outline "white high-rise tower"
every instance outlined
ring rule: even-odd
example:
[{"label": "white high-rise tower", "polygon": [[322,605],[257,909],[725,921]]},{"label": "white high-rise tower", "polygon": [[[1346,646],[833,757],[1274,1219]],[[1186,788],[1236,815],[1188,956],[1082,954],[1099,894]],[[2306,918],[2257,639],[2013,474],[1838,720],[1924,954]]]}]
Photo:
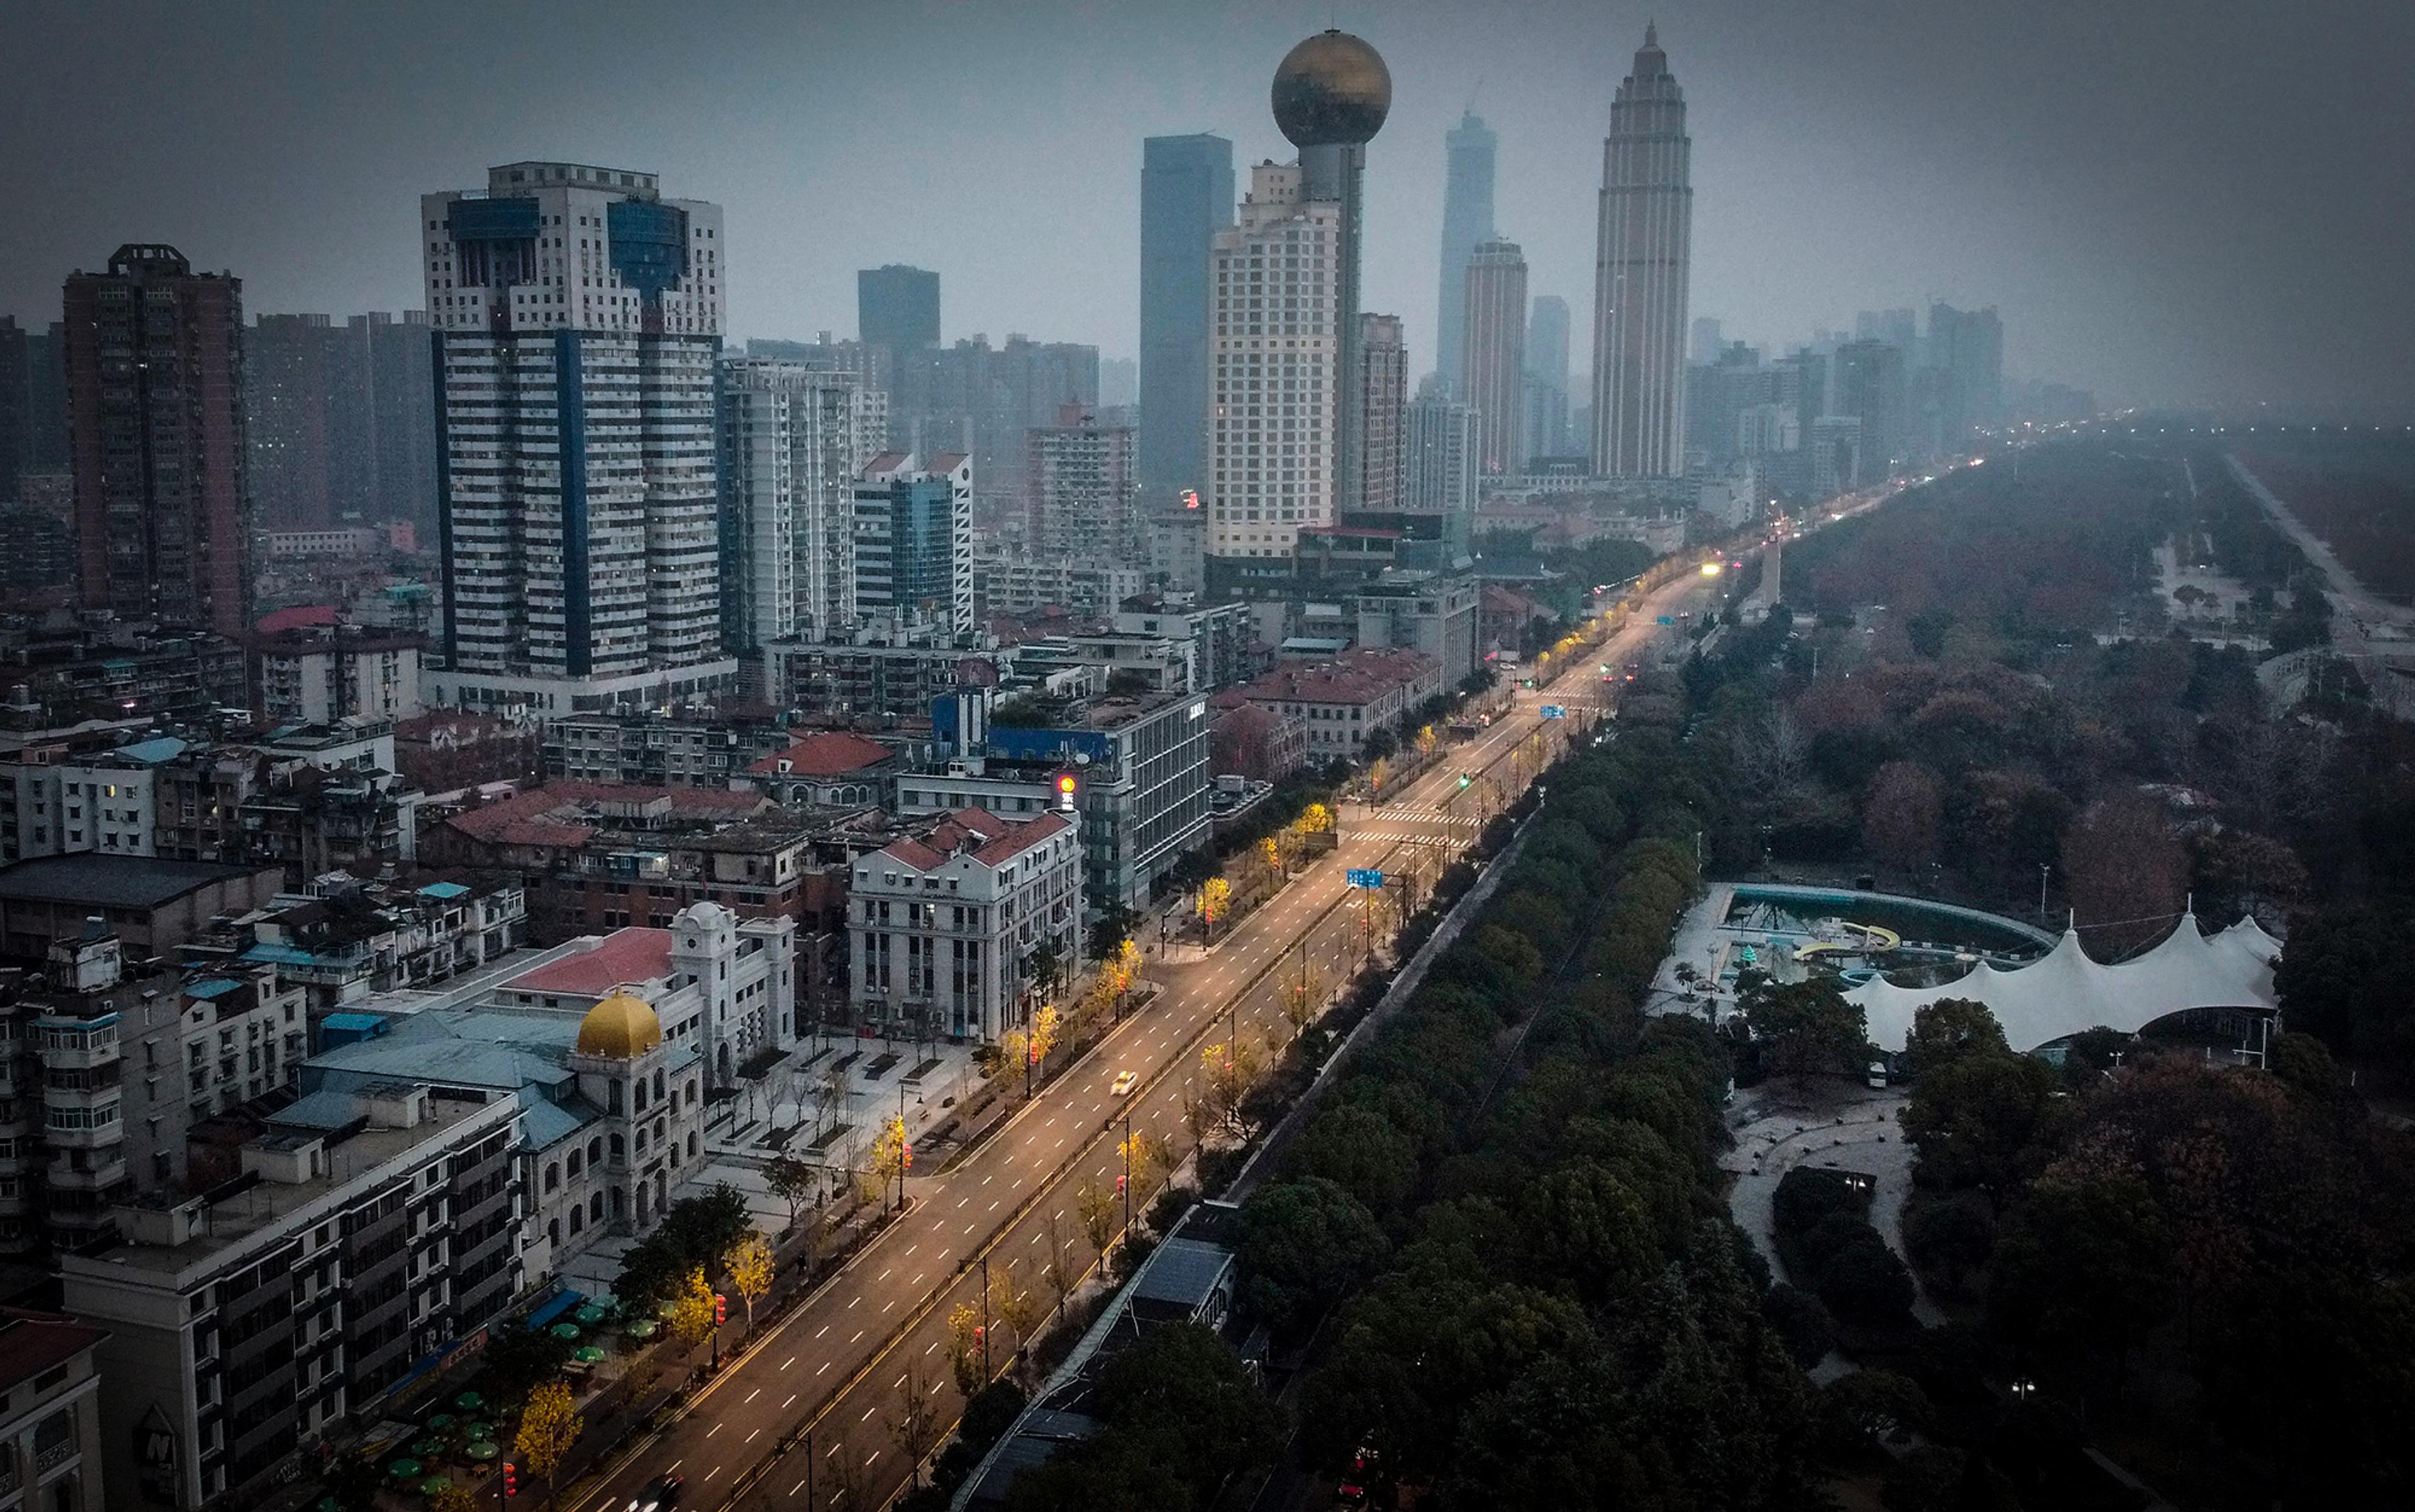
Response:
[{"label": "white high-rise tower", "polygon": [[652,173],[570,163],[521,162],[490,169],[487,189],[422,196],[420,235],[439,382],[440,533],[446,592],[442,670],[428,680],[441,702],[559,712],[694,696],[733,684],[737,666],[723,649],[714,457],[714,367],[724,308],[722,212],[712,203],[661,199]]}]

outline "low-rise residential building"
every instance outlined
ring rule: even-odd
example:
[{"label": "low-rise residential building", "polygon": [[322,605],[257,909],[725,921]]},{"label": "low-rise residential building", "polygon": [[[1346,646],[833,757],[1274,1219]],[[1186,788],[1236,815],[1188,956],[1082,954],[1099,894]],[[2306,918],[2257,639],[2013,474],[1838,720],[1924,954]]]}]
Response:
[{"label": "low-rise residential building", "polygon": [[544,726],[543,754],[546,775],[575,782],[668,786],[726,786],[751,763],[789,744],[790,732],[766,714],[721,714],[695,711],[669,715],[652,712],[586,714],[550,721]]},{"label": "low-rise residential building", "polygon": [[1263,705],[1242,702],[1219,710],[1211,726],[1211,763],[1216,775],[1236,774],[1257,781],[1277,782],[1304,767],[1308,760],[1309,745],[1306,723]]},{"label": "low-rise residential building", "polygon": [[308,1045],[304,993],[265,966],[243,966],[190,971],[149,962],[128,970],[122,943],[96,918],[76,934],[53,941],[38,979],[9,972],[0,985],[0,1074],[8,1084],[0,1133],[0,1250],[21,1253],[84,1247],[111,1236],[118,1205],[187,1181],[187,1134],[198,1123],[289,1086]]},{"label": "low-rise residential building", "polygon": [[1062,608],[1080,617],[1105,618],[1120,601],[1140,591],[1146,577],[1145,569],[1090,555],[1057,555],[1015,549],[997,549],[977,554],[971,566],[976,622],[988,625],[994,617],[1022,615],[1051,607]]},{"label": "low-rise residential building", "polygon": [[824,717],[874,722],[885,727],[926,720],[931,702],[963,686],[997,686],[1001,677],[1001,654],[995,636],[927,623],[898,626],[877,622],[843,636],[775,642],[764,647],[766,695],[785,709]]},{"label": "low-rise residential building", "polygon": [[622,834],[668,839],[710,832],[764,812],[775,805],[760,793],[732,791],[725,786],[651,786],[555,782],[507,797],[471,803],[424,828],[416,847],[422,863],[439,867],[517,871],[534,876],[573,868],[589,846],[602,837]]},{"label": "low-rise residential building", "polygon": [[326,724],[352,716],[390,721],[412,718],[421,712],[419,681],[424,637],[412,635],[366,633],[341,626],[302,628],[257,639],[253,649],[258,710],[265,719],[278,723]]},{"label": "low-rise residential building", "polygon": [[160,633],[140,624],[112,623],[97,628],[80,626],[65,632],[34,634],[0,646],[0,689],[8,689],[10,716],[22,727],[58,726],[96,718],[117,720],[149,718],[166,726],[202,726],[218,711],[247,709],[248,696],[245,651],[237,643],[210,636]]},{"label": "low-rise residential building", "polygon": [[274,1110],[224,1115],[194,1129],[188,1190],[161,1191],[116,1209],[116,1243],[60,1257],[67,1310],[109,1332],[94,1353],[109,1387],[99,1408],[112,1512],[239,1505],[292,1476],[302,1455],[340,1424],[370,1420],[385,1393],[497,1319],[518,1290],[514,1160],[522,1105],[516,1097],[464,1098],[414,1078],[303,1097]]},{"label": "low-rise residential building", "polygon": [[280,896],[264,911],[232,921],[187,948],[188,957],[222,951],[232,960],[276,970],[283,980],[307,990],[314,1017],[382,993],[422,988],[498,959],[527,941],[527,892],[510,874],[403,882],[363,881],[339,870],[312,879],[298,894]]},{"label": "low-rise residential building", "polygon": [[1132,596],[1119,604],[1114,624],[1121,633],[1163,636],[1188,645],[1189,686],[1181,691],[1214,692],[1241,681],[1252,673],[1251,648],[1255,638],[1248,606],[1236,602],[1202,604],[1195,593],[1164,591]]},{"label": "low-rise residential building", "polygon": [[1308,756],[1312,761],[1327,761],[1338,756],[1356,761],[1362,756],[1367,740],[1380,730],[1397,732],[1425,703],[1446,692],[1438,662],[1418,651],[1360,649],[1341,653],[1329,661],[1281,666],[1227,696],[1229,702],[1255,704],[1304,723],[1308,732]]},{"label": "low-rise residential building", "polygon": [[1082,861],[1075,825],[1053,811],[1014,822],[969,806],[943,816],[922,831],[859,859],[854,867],[849,906],[855,935],[852,997],[861,1020],[892,1029],[987,1040],[1028,1020],[1038,970],[1033,957],[1045,950],[1062,964],[1074,961],[1082,915]]},{"label": "low-rise residential building", "polygon": [[98,915],[133,960],[165,956],[210,928],[218,918],[249,912],[269,903],[283,887],[283,868],[103,855],[73,855],[32,860],[0,870],[0,958],[43,962],[52,940],[79,936],[88,919]]},{"label": "low-rise residential building", "polygon": [[96,1364],[97,1349],[109,1338],[107,1331],[60,1315],[10,1309],[0,1310],[0,1501],[32,1512],[103,1512],[107,1481],[99,1400],[102,1383]]}]

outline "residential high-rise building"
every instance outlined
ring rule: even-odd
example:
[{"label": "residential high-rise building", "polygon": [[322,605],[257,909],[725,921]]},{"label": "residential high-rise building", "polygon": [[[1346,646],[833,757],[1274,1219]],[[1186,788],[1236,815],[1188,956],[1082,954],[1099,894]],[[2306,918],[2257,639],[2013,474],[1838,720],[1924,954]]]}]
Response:
[{"label": "residential high-rise building", "polygon": [[1532,295],[1527,326],[1524,363],[1530,380],[1525,429],[1528,442],[1524,451],[1527,458],[1566,455],[1569,449],[1568,424],[1570,371],[1569,353],[1571,317],[1567,301],[1557,294]]},{"label": "residential high-rise building", "polygon": [[1906,364],[1904,352],[1891,340],[1858,339],[1838,345],[1835,352],[1831,397],[1833,414],[1857,418],[1854,483],[1868,485],[1882,480],[1906,455]]},{"label": "residential high-rise building", "polygon": [[24,466],[33,470],[65,472],[71,467],[68,435],[64,322],[52,322],[46,332],[28,330],[25,336],[27,438]]},{"label": "residential high-rise building", "polygon": [[1053,425],[1066,404],[1095,411],[1099,404],[1099,352],[1086,344],[1037,342],[1014,334],[997,349],[979,335],[942,347],[898,354],[893,364],[889,417],[890,449],[924,455],[961,452],[972,457],[977,516],[985,530],[999,531],[1027,513],[1026,433],[1033,427]]},{"label": "residential high-rise building", "polygon": [[1972,427],[1996,424],[2002,419],[2002,329],[1994,307],[1966,311],[1937,301],[1930,307],[1926,356],[1928,367],[1940,374],[1940,412],[1937,427],[1939,443],[1949,449],[1962,444]]},{"label": "residential high-rise building", "polygon": [[1693,318],[1688,359],[1690,364],[1699,365],[1712,362],[1724,345],[1721,321],[1716,317],[1703,316]]},{"label": "residential high-rise building", "polygon": [[66,366],[82,602],[87,609],[203,629],[235,639],[247,631],[251,556],[242,386],[244,336],[240,281],[228,274],[194,274],[185,257],[171,246],[135,244],[118,247],[104,273],[74,273],[65,285]]},{"label": "residential high-rise building", "polygon": [[1031,509],[1027,536],[1032,551],[1045,558],[1135,563],[1143,560],[1135,433],[1131,427],[1101,424],[1095,412],[1070,404],[1061,410],[1057,426],[1033,427],[1027,432],[1027,496]]},{"label": "residential high-rise building", "polygon": [[1359,318],[1360,373],[1357,383],[1363,408],[1358,432],[1360,443],[1360,510],[1375,513],[1396,512],[1402,505],[1403,455],[1403,413],[1407,399],[1407,364],[1402,323],[1398,316],[1363,312]]},{"label": "residential high-rise building", "polygon": [[858,615],[883,617],[898,624],[920,621],[958,634],[973,628],[972,552],[973,459],[960,452],[931,457],[927,467],[912,453],[889,452],[873,458],[860,473],[854,490],[855,598]]},{"label": "residential high-rise building", "polygon": [[1234,223],[1235,183],[1232,142],[1210,133],[1145,139],[1141,190],[1140,422],[1138,463],[1140,481],[1155,499],[1170,500],[1184,490],[1202,488],[1208,480],[1207,447],[1210,329],[1210,256],[1214,236]]},{"label": "residential high-rise building", "polygon": [[1612,477],[1665,477],[1682,474],[1691,203],[1690,156],[1683,96],[1651,27],[1630,72],[1615,92],[1605,152],[1598,235],[1591,448],[1595,473]]},{"label": "residential high-rise building", "polygon": [[937,346],[940,339],[940,295],[938,273],[907,265],[890,264],[858,272],[859,334],[862,342],[901,352]]},{"label": "residential high-rise building", "polygon": [[1492,239],[1476,247],[1466,267],[1464,346],[1459,393],[1476,412],[1478,470],[1485,476],[1514,474],[1523,470],[1523,401],[1527,303],[1527,265],[1516,243]]},{"label": "residential high-rise building", "polygon": [[350,318],[339,326],[323,315],[261,315],[246,336],[247,427],[254,508],[263,530],[327,530],[343,521],[428,520],[435,503],[434,420],[428,321],[413,310],[399,320],[382,311]]},{"label": "residential high-rise building", "polygon": [[[1270,93],[1277,127],[1298,150],[1298,195],[1303,203],[1337,206],[1335,275],[1317,341],[1337,346],[1335,368],[1341,380],[1329,392],[1323,417],[1334,431],[1325,519],[1328,523],[1360,496],[1358,427],[1364,412],[1364,397],[1355,391],[1361,367],[1358,353],[1365,146],[1382,127],[1391,103],[1392,81],[1381,54],[1361,38],[1330,28],[1296,45],[1280,63]],[[1323,306],[1313,287],[1302,292]]]},{"label": "residential high-rise building", "polygon": [[1911,307],[1856,312],[1855,339],[1884,341],[1898,348],[1909,366],[1918,356],[1917,342],[1916,313]]},{"label": "residential high-rise building", "polygon": [[653,173],[568,163],[522,161],[490,169],[486,190],[422,196],[428,296],[439,373],[439,529],[446,591],[441,647],[446,668],[429,676],[432,701],[566,712],[708,691],[736,677],[722,643],[713,411],[726,265],[719,205],[661,198]]},{"label": "residential high-rise building", "polygon": [[1463,332],[1467,263],[1478,246],[1494,238],[1494,190],[1498,137],[1471,109],[1446,135],[1446,180],[1442,219],[1441,262],[1437,302],[1436,374],[1447,390],[1456,387],[1463,371]]},{"label": "residential high-rise building", "polygon": [[1440,533],[1451,557],[1463,555],[1469,547],[1478,496],[1477,417],[1470,405],[1429,395],[1412,401],[1405,409],[1403,429],[1403,512],[1439,516],[1444,523]]},{"label": "residential high-rise building", "polygon": [[855,624],[854,488],[859,472],[884,445],[882,397],[850,376],[749,356],[721,359],[717,413],[721,546],[720,587],[725,640],[732,653],[748,656],[772,640],[841,633]]},{"label": "residential high-rise building", "polygon": [[31,435],[30,378],[26,333],[12,317],[0,316],[0,506],[19,502],[19,475],[30,466]]},{"label": "residential high-rise building", "polygon": [[1301,200],[1299,167],[1261,162],[1253,171],[1251,192],[1239,207],[1238,225],[1215,236],[1210,420],[1208,555],[1224,557],[1291,556],[1300,529],[1335,522],[1336,397],[1344,387],[1333,318],[1342,262],[1341,205]]}]

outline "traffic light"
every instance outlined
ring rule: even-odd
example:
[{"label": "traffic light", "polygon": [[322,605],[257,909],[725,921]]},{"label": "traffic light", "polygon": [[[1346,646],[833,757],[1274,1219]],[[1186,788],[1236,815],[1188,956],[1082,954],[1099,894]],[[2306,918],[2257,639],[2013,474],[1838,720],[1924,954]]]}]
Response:
[{"label": "traffic light", "polygon": [[513,1461],[505,1460],[502,1462],[502,1491],[506,1498],[516,1496],[518,1492],[516,1466]]},{"label": "traffic light", "polygon": [[715,1294],[713,1300],[714,1304],[714,1323],[717,1327],[727,1322],[727,1295]]},{"label": "traffic light", "polygon": [[1127,1178],[1124,1175],[1118,1174],[1115,1179],[1115,1191],[1118,1196],[1126,1191]]}]

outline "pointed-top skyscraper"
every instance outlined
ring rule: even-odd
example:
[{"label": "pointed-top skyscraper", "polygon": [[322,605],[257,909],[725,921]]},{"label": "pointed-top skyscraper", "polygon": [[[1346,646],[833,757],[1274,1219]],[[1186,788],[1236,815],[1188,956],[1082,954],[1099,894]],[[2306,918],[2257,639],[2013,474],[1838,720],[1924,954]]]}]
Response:
[{"label": "pointed-top skyscraper", "polygon": [[1648,24],[1645,38],[1613,99],[1599,202],[1594,343],[1592,460],[1596,474],[1612,477],[1669,477],[1682,474],[1691,199],[1690,157],[1683,95],[1657,41],[1657,28]]}]

